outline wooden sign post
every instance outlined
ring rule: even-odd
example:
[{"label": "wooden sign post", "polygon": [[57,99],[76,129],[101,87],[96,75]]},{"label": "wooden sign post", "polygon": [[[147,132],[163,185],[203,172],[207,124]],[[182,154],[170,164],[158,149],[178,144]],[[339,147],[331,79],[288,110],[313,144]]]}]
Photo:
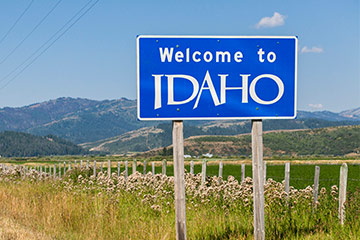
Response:
[{"label": "wooden sign post", "polygon": [[264,178],[263,149],[262,126],[262,120],[252,120],[252,160],[253,182],[253,208],[254,214],[254,240],[265,240],[265,230],[264,207]]},{"label": "wooden sign post", "polygon": [[176,240],[186,240],[186,218],[185,195],[185,191],[184,168],[184,154],[183,125],[183,121],[173,121],[173,156],[174,166],[175,204],[175,214],[176,236]]}]

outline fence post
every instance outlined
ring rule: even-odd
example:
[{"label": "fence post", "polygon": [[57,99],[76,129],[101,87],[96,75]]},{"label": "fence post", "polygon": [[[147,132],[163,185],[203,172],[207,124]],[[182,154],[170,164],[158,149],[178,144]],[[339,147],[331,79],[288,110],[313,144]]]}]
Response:
[{"label": "fence post", "polygon": [[190,173],[193,174],[194,174],[194,162],[195,161],[191,160],[190,165]]},{"label": "fence post", "polygon": [[137,169],[136,170],[137,166],[137,161],[135,160],[133,160],[132,169],[132,174],[136,173]]},{"label": "fence post", "polygon": [[41,164],[40,169],[40,174],[44,173],[43,172],[43,168]]},{"label": "fence post", "polygon": [[262,120],[252,120],[252,160],[253,182],[253,204],[254,212],[253,210],[254,218],[254,240],[265,240],[265,229],[264,206],[264,170],[263,153]]},{"label": "fence post", "polygon": [[152,162],[152,174],[154,177],[155,173],[155,162]]},{"label": "fence post", "polygon": [[289,185],[290,177],[290,163],[288,162],[286,163],[285,164],[285,191],[287,194],[288,196],[289,194],[289,187],[290,183]]},{"label": "fence post", "polygon": [[108,169],[107,167],[108,178],[111,178],[111,162],[112,161],[108,160]]},{"label": "fence post", "polygon": [[63,162],[64,165],[63,174],[64,177],[66,173],[66,162],[64,160],[64,164]]},{"label": "fence post", "polygon": [[204,160],[202,162],[202,169],[201,182],[202,186],[205,182],[206,180],[206,162],[208,161]]},{"label": "fence post", "polygon": [[345,217],[345,207],[346,195],[347,183],[348,171],[348,167],[346,163],[343,163],[340,169],[340,173],[339,196],[339,214],[340,222],[343,226],[344,223]]},{"label": "fence post", "polygon": [[125,164],[125,182],[127,180],[128,176],[128,162],[126,159]]},{"label": "fence post", "polygon": [[146,159],[143,163],[143,174],[145,177],[146,173],[146,170],[147,162]]},{"label": "fence post", "polygon": [[71,170],[72,166],[72,162],[70,160],[69,162],[69,166],[68,170]]},{"label": "fence post", "polygon": [[93,175],[96,179],[96,160],[94,160],[93,174]]},{"label": "fence post", "polygon": [[75,168],[79,167],[77,165],[77,160],[75,160],[74,163],[74,168]]},{"label": "fence post", "polygon": [[53,171],[54,169],[53,174],[54,178],[56,178],[56,164],[54,164],[54,166]]},{"label": "fence post", "polygon": [[120,174],[120,162],[118,162],[117,167],[117,175],[119,178]]},{"label": "fence post", "polygon": [[103,171],[103,162],[101,162],[100,167],[101,174]]},{"label": "fence post", "polygon": [[316,207],[316,203],[318,198],[319,184],[320,167],[319,166],[315,166],[314,184],[313,193],[313,207]]},{"label": "fence post", "polygon": [[81,160],[80,163],[80,168],[84,167],[83,166],[83,160]]},{"label": "fence post", "polygon": [[59,178],[61,178],[61,163],[59,163]]},{"label": "fence post", "polygon": [[223,163],[221,160],[219,163],[219,178],[222,178],[223,176]]},{"label": "fence post", "polygon": [[245,164],[241,164],[241,183],[243,183],[245,179]]},{"label": "fence post", "polygon": [[89,169],[89,160],[87,160],[86,165],[86,169]]},{"label": "fence post", "polygon": [[166,175],[167,161],[166,159],[163,159],[162,166],[162,174],[165,175]]}]

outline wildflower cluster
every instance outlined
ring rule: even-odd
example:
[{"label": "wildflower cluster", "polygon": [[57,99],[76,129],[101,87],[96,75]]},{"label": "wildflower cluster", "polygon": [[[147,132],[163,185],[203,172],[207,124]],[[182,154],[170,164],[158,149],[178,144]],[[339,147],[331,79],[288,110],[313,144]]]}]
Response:
[{"label": "wildflower cluster", "polygon": [[[37,181],[54,181],[54,186],[59,187],[71,192],[78,193],[85,191],[101,194],[120,195],[124,193],[134,194],[140,199],[143,204],[147,204],[155,211],[169,211],[174,202],[174,177],[161,174],[152,175],[149,171],[145,176],[137,172],[127,177],[124,172],[118,176],[114,172],[109,178],[106,172],[98,172],[94,176],[92,168],[74,168],[66,172],[63,178],[52,176],[49,173],[41,172],[31,169],[27,171],[19,166],[3,169],[0,165],[0,181],[12,181],[22,180]],[[241,208],[252,209],[252,179],[248,177],[240,184],[233,176],[229,176],[226,180],[215,176],[211,177],[207,177],[205,182],[201,183],[201,174],[195,174],[185,173],[185,179],[186,199],[189,204],[189,208],[205,204],[210,204],[215,208],[228,209]],[[289,193],[285,192],[284,183],[277,182],[269,178],[264,186],[264,194],[266,201],[266,207],[272,207],[287,204],[293,207],[298,204],[303,204],[308,205],[312,204],[313,194],[313,190],[310,186],[300,190],[290,187]],[[320,205],[321,200],[326,194],[326,189],[322,188],[316,205]],[[337,187],[333,185],[330,196],[334,199],[337,197]]]}]

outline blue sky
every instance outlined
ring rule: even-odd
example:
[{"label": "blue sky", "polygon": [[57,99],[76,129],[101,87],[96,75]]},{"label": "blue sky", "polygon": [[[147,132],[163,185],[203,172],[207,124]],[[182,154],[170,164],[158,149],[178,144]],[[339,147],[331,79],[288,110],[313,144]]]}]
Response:
[{"label": "blue sky", "polygon": [[[358,0],[279,1],[271,0],[257,1],[253,0],[223,1],[214,0],[200,1],[129,1],[101,0],[71,28],[22,73],[15,78],[17,71],[7,76],[55,33],[80,9],[90,0],[62,0],[56,8],[13,54],[0,64],[0,107],[11,107],[27,105],[60,97],[78,97],[101,100],[125,97],[131,99],[136,99],[136,38],[137,34],[232,35],[296,35],[299,39],[298,88],[298,110],[328,110],[337,112],[360,106],[360,6]],[[0,2],[0,62],[19,44],[59,0],[16,0],[5,0]],[[30,3],[30,7],[14,26],[15,22]]]}]

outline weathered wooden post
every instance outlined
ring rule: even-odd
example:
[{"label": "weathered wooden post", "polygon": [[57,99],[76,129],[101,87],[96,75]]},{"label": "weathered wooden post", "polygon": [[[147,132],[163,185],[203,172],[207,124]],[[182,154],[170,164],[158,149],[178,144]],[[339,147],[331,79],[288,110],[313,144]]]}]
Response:
[{"label": "weathered wooden post", "polygon": [[147,162],[146,159],[143,163],[143,174],[145,177],[146,173],[146,170]]},{"label": "weathered wooden post", "polygon": [[264,163],[264,170],[263,168],[264,174],[264,186],[266,184],[267,172],[267,164],[265,160]]},{"label": "weathered wooden post", "polygon": [[87,160],[86,163],[86,169],[89,169],[89,160]]},{"label": "weathered wooden post", "polygon": [[61,163],[59,163],[59,178],[61,178]]},{"label": "weathered wooden post", "polygon": [[53,177],[56,178],[56,164],[54,164],[54,166],[53,171],[54,169],[53,173]]},{"label": "weathered wooden post", "polygon": [[133,160],[132,169],[132,174],[135,174],[137,170],[136,167],[137,169],[137,163],[136,159]]},{"label": "weathered wooden post", "polygon": [[103,173],[103,162],[101,162],[100,167],[100,172]]},{"label": "weathered wooden post", "polygon": [[254,219],[254,240],[265,240],[265,229],[264,206],[264,174],[263,151],[262,125],[262,120],[252,120],[252,160],[253,170],[252,168],[253,174],[253,197]]},{"label": "weathered wooden post", "polygon": [[112,161],[108,160],[108,169],[107,167],[108,178],[111,178],[111,162]]},{"label": "weathered wooden post", "polygon": [[241,183],[243,183],[245,179],[245,164],[241,164]]},{"label": "weathered wooden post", "polygon": [[120,167],[120,162],[118,162],[117,167],[117,177],[121,176],[120,175],[120,172],[121,168],[120,170],[121,165]]},{"label": "weathered wooden post", "polygon": [[320,168],[319,166],[315,166],[314,184],[313,193],[313,207],[316,207],[316,203],[318,198],[319,186],[319,182]]},{"label": "weathered wooden post", "polygon": [[96,160],[94,160],[93,174],[93,175],[96,179]]},{"label": "weathered wooden post", "polygon": [[285,191],[287,194],[288,196],[289,194],[289,190],[290,184],[289,186],[290,176],[290,163],[288,162],[286,163],[285,164]]},{"label": "weathered wooden post", "polygon": [[155,162],[152,162],[152,174],[154,177],[155,173]]},{"label": "weathered wooden post", "polygon": [[65,178],[66,170],[66,162],[64,160],[63,164],[64,166],[63,171],[63,175]]},{"label": "weathered wooden post", "polygon": [[173,152],[174,166],[175,198],[175,214],[176,222],[175,220],[176,228],[176,240],[185,240],[187,235],[186,234],[186,218],[185,195],[184,170],[184,157],[183,134],[183,121],[173,121]]},{"label": "weathered wooden post", "polygon": [[83,166],[83,160],[81,160],[80,163],[80,168],[84,167]]},{"label": "weathered wooden post", "polygon": [[218,177],[221,178],[223,177],[223,163],[221,160],[219,163],[219,173]]},{"label": "weathered wooden post", "polygon": [[202,168],[201,179],[201,183],[202,185],[205,184],[206,178],[206,167],[207,161],[204,159],[202,162]]},{"label": "weathered wooden post", "polygon": [[162,174],[165,175],[166,175],[167,161],[166,159],[163,159],[162,166]]},{"label": "weathered wooden post", "polygon": [[194,174],[194,162],[195,161],[191,160],[190,165],[190,173],[193,174]]},{"label": "weathered wooden post", "polygon": [[124,178],[125,176],[125,182],[127,180],[128,176],[128,162],[126,159],[125,164],[125,173]]},{"label": "weathered wooden post", "polygon": [[344,223],[345,217],[345,209],[346,195],[347,183],[348,171],[348,167],[346,163],[343,163],[340,169],[340,175],[339,194],[339,216],[340,222],[343,226]]},{"label": "weathered wooden post", "polygon": [[68,169],[69,170],[73,169],[72,168],[72,162],[70,160],[68,166],[69,166]]}]

